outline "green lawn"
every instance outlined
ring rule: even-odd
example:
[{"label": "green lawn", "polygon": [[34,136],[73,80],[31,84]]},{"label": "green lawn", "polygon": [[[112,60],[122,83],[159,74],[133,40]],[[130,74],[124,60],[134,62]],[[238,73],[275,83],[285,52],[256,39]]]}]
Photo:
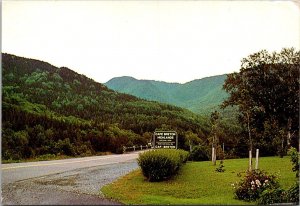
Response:
[{"label": "green lawn", "polygon": [[[229,160],[225,160],[224,164],[226,171],[222,173],[215,172],[216,166],[213,166],[211,162],[188,162],[183,166],[178,175],[167,181],[161,182],[148,182],[143,176],[140,170],[136,170],[121,178],[109,185],[103,187],[101,191],[108,197],[126,204],[223,204],[238,205],[250,203],[234,199],[232,184],[241,179],[240,175],[244,175],[248,164],[248,159],[233,159]],[[289,157],[280,158],[278,157],[262,157],[259,162],[259,168],[273,174],[277,174],[281,185],[285,190],[296,181],[295,173],[292,172],[292,166]]]}]

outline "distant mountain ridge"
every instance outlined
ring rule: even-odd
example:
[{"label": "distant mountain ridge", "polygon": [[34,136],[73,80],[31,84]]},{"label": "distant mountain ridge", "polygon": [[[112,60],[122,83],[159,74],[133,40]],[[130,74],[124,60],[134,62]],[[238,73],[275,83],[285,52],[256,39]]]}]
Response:
[{"label": "distant mountain ridge", "polygon": [[196,113],[203,114],[207,114],[218,108],[218,107],[228,95],[222,88],[223,85],[226,78],[226,74],[222,74],[224,75],[220,75],[198,79],[183,84],[177,83],[169,83],[161,81],[149,80],[139,80],[129,76],[117,77],[113,78],[104,84],[107,86],[107,87],[116,91],[124,93],[133,95],[144,99],[167,103],[186,108]]}]

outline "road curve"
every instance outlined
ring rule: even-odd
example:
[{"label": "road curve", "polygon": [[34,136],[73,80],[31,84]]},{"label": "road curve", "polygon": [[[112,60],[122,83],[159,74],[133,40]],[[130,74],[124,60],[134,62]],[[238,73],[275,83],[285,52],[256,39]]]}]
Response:
[{"label": "road curve", "polygon": [[33,162],[19,163],[3,164],[1,165],[2,173],[2,184],[12,183],[18,181],[47,175],[60,173],[76,169],[91,167],[103,165],[113,164],[120,163],[132,160],[138,157],[139,152],[134,152],[132,153],[116,155],[95,156],[79,158],[75,158],[59,160],[45,161]]},{"label": "road curve", "polygon": [[2,180],[2,204],[9,205],[25,204],[34,205],[50,204],[55,205],[59,204],[68,205],[114,205],[119,203],[104,198],[100,191],[101,187],[111,182],[134,169],[138,168],[136,160],[138,156],[139,152],[127,153],[129,154],[115,155],[97,156],[59,160],[21,163],[1,164]]}]

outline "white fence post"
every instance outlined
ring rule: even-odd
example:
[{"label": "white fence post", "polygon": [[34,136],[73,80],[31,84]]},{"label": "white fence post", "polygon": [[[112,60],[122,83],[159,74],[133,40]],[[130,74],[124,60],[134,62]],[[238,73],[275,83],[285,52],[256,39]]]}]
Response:
[{"label": "white fence post", "polygon": [[126,146],[123,146],[123,153],[127,152],[126,151]]},{"label": "white fence post", "polygon": [[135,152],[135,144],[133,147],[133,148]]},{"label": "white fence post", "polygon": [[212,161],[213,165],[216,165],[216,149],[214,146],[212,149]]},{"label": "white fence post", "polygon": [[249,171],[252,171],[252,150],[250,150],[249,153],[249,169],[248,167]]},{"label": "white fence post", "polygon": [[259,159],[258,161],[259,155],[259,149],[256,149],[256,157],[255,168],[257,171],[258,167]]}]

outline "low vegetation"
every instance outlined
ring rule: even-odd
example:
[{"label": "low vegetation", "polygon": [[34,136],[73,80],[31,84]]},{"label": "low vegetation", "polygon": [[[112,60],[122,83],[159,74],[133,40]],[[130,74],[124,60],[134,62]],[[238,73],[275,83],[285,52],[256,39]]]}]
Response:
[{"label": "low vegetation", "polygon": [[205,161],[209,160],[209,152],[207,148],[203,146],[194,146],[191,152],[190,151],[189,160],[194,161]]},{"label": "low vegetation", "polygon": [[188,158],[188,152],[187,152],[183,150],[165,149],[157,149],[159,150],[154,150],[145,152],[140,154],[138,159],[138,163],[141,168],[143,175],[151,182],[157,181],[161,181],[169,178],[175,175],[179,170],[182,165],[182,164],[186,162]]},{"label": "low vegetation", "polygon": [[247,172],[244,178],[239,182],[235,184],[233,184],[235,190],[234,193],[237,199],[248,201],[254,201],[260,198],[260,196],[264,190],[271,189],[275,189],[279,188],[279,184],[277,178],[274,174],[269,174],[266,172],[259,170],[255,170],[251,171],[247,171]]},{"label": "low vegetation", "polygon": [[[253,202],[242,201],[234,198],[234,189],[231,185],[240,181],[246,174],[248,163],[248,159],[231,159],[223,161],[226,168],[225,172],[220,173],[215,171],[217,166],[213,166],[210,161],[196,162],[187,162],[182,168],[177,175],[163,182],[149,182],[143,175],[141,170],[137,170],[121,178],[115,182],[106,186],[101,190],[107,198],[112,198],[126,204],[207,204],[218,204],[225,205],[227,204],[234,205],[253,204]],[[278,181],[282,189],[287,190],[293,185],[295,184],[296,179],[295,174],[292,170],[292,165],[289,157],[285,157],[281,158],[277,157],[261,157],[259,163],[260,169],[266,171],[270,174],[274,174],[278,177]]]}]

